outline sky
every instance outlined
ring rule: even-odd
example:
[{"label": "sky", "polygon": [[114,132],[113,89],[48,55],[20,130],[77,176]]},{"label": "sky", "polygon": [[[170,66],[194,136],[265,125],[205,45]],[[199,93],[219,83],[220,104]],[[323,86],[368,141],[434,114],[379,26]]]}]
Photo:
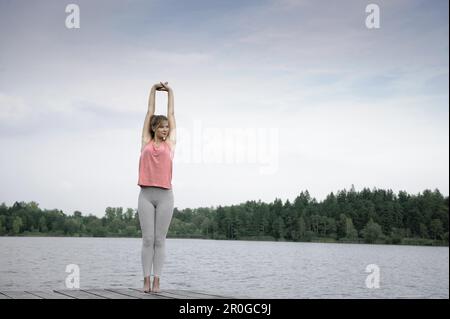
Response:
[{"label": "sky", "polygon": [[[367,27],[374,13],[365,9],[372,1],[351,0],[343,1],[264,0],[238,1],[182,0],[146,1],[118,0],[48,1],[0,0],[0,201],[10,206],[16,201],[36,201],[41,209],[60,209],[69,216],[76,210],[101,217],[107,207],[136,208],[140,189],[137,184],[142,130],[151,86],[160,81],[168,81],[174,93],[177,138],[172,181],[175,205],[179,209],[239,204],[249,200],[272,202],[277,198],[293,201],[303,190],[320,202],[330,193],[352,188],[390,189],[395,193],[405,191],[411,194],[437,189],[446,197],[449,193],[449,3],[445,0],[412,0],[376,1],[379,9],[379,28]],[[69,2],[79,7],[79,28],[68,28],[66,22],[74,12],[65,9]],[[167,92],[156,92],[156,114],[167,114]]]}]

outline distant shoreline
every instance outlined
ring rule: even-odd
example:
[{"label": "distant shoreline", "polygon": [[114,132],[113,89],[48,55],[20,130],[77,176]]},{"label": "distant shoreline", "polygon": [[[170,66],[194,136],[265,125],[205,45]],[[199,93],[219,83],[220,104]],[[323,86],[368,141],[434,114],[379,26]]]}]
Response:
[{"label": "distant shoreline", "polygon": [[[440,247],[449,247],[448,243],[442,241],[417,238],[404,238],[402,243],[388,243],[381,241],[373,243],[367,243],[362,240],[360,241],[339,241],[332,238],[324,238],[307,241],[274,240],[272,239],[253,239],[249,238],[233,239],[214,238],[188,237],[168,236],[167,239],[190,239],[209,240],[232,241],[275,242],[304,243],[340,244],[353,244],[376,245],[401,246],[417,246]],[[60,236],[53,234],[46,235],[40,234],[28,234],[24,235],[13,235],[15,236],[3,235],[0,238],[4,237],[13,238],[21,237],[26,238],[26,237],[31,238],[39,237],[46,238],[119,238],[124,239],[129,238],[140,239],[143,237],[133,236]]]},{"label": "distant shoreline", "polygon": [[[352,189],[329,194],[322,202],[318,202],[306,191],[302,191],[293,201],[276,199],[272,202],[251,201],[229,206],[188,208],[180,210],[175,207],[166,238],[190,238],[224,240],[270,241],[332,243],[340,243],[433,246],[449,246],[449,197],[444,197],[437,188],[433,191],[427,189],[418,194],[411,194],[401,191],[397,194],[390,190],[364,188],[361,192],[356,192],[352,184]],[[0,206],[0,236],[87,237],[138,238],[142,236],[138,211],[136,209],[119,207],[106,207],[104,216],[100,218],[91,214],[86,216],[80,211],[74,211],[72,216],[60,210],[42,210],[36,202],[16,202],[10,207],[3,203]]]}]

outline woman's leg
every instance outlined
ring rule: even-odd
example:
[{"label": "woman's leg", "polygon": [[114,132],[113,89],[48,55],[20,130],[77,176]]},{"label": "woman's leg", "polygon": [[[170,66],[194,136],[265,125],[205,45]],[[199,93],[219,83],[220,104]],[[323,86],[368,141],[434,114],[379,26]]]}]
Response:
[{"label": "woman's leg", "polygon": [[141,257],[144,277],[149,277],[151,273],[151,269],[153,260],[154,250],[154,230],[155,208],[151,201],[151,189],[142,188],[139,194],[138,205],[138,212],[143,241],[142,242],[142,246]]},{"label": "woman's leg", "polygon": [[153,285],[156,291],[159,291],[159,279],[165,259],[165,241],[166,237],[171,221],[173,213],[174,204],[174,200],[173,193],[171,189],[167,190],[160,189],[158,193],[158,198],[157,205],[155,211],[155,251],[153,265],[153,272],[155,277]]}]

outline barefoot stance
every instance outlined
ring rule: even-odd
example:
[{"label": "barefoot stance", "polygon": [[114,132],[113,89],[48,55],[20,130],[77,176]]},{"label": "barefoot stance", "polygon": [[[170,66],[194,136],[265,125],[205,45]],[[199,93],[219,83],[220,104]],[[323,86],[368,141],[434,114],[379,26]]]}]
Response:
[{"label": "barefoot stance", "polygon": [[150,277],[144,277],[144,293],[147,293],[151,292],[150,287]]},{"label": "barefoot stance", "polygon": [[155,276],[153,282],[152,292],[158,293],[159,291],[160,293],[159,279],[160,278]]}]

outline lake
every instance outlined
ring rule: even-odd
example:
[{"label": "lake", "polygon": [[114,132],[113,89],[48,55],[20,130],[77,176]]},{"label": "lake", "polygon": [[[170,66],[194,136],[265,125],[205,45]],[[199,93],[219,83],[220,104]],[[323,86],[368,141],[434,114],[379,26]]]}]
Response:
[{"label": "lake", "polygon": [[[449,298],[449,247],[349,244],[212,240],[192,239],[166,239],[166,259],[161,277],[161,289],[181,289],[205,291],[212,294],[260,298]],[[67,275],[66,265],[77,264],[80,271],[80,289],[98,288],[142,287],[141,248],[142,238],[81,238],[59,237],[0,237],[0,290],[43,290],[64,289]]]}]

